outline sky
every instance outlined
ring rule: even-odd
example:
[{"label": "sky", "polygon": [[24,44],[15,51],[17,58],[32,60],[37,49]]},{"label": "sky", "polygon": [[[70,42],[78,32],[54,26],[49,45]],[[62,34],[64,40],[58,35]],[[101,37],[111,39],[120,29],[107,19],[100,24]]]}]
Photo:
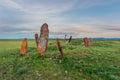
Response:
[{"label": "sky", "polygon": [[75,38],[91,37],[96,37],[115,38],[120,38],[120,0],[0,0],[0,39],[11,39],[30,38],[34,38],[35,33],[40,33],[40,26],[41,28],[42,24],[47,23],[49,27],[49,33],[50,31],[49,37],[52,38],[64,38],[65,34],[67,34],[67,37],[72,36]]}]

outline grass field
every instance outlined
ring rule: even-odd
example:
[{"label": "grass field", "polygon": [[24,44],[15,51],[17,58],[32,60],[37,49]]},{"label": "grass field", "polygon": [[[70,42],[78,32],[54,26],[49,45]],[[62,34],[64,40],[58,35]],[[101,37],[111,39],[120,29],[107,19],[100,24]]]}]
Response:
[{"label": "grass field", "polygon": [[22,41],[20,40],[0,40],[0,80],[120,80],[120,41],[98,41],[90,47],[88,48],[84,47],[83,42],[84,41],[78,40],[71,40],[73,41],[69,44],[67,44],[62,40],[61,39],[61,43],[65,57],[60,59],[61,58],[57,58],[59,52],[56,45],[56,41],[54,40],[49,40],[49,43],[48,48],[45,54],[45,57],[40,57],[36,50],[36,45],[34,40],[29,40],[28,43],[28,51],[26,55],[21,57],[19,48],[20,49]]}]

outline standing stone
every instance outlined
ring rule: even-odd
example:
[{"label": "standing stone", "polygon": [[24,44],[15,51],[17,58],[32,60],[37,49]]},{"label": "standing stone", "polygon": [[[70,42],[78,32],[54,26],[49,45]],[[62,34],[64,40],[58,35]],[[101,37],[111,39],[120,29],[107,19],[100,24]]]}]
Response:
[{"label": "standing stone", "polygon": [[71,35],[68,42],[70,43],[72,39],[72,37]]},{"label": "standing stone", "polygon": [[96,44],[96,40],[95,41],[94,39],[93,44]]},{"label": "standing stone", "polygon": [[22,42],[21,49],[20,50],[20,54],[25,55],[27,52],[27,38],[24,38]]},{"label": "standing stone", "polygon": [[59,57],[63,57],[64,55],[63,54],[62,47],[61,47],[59,39],[56,40],[58,48],[58,49],[60,53]]},{"label": "standing stone", "polygon": [[89,40],[86,36],[84,39],[84,43],[85,47],[89,47]]},{"label": "standing stone", "polygon": [[48,39],[49,33],[48,26],[45,22],[41,27],[40,33],[40,37],[38,41],[38,45],[37,49],[38,53],[42,56],[44,56],[45,52],[47,48],[48,43]]},{"label": "standing stone", "polygon": [[90,47],[93,43],[92,38],[87,39],[89,40],[89,45]]},{"label": "standing stone", "polygon": [[65,33],[65,38],[64,38],[66,42],[67,38],[66,40],[67,35]]},{"label": "standing stone", "polygon": [[38,34],[36,32],[35,36],[36,44],[38,47]]}]

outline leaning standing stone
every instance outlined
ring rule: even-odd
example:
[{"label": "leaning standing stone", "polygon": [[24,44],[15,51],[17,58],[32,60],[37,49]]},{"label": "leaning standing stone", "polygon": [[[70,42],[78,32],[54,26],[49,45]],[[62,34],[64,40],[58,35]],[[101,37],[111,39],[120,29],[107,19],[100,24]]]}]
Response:
[{"label": "leaning standing stone", "polygon": [[72,37],[71,35],[68,42],[70,43],[72,39]]},{"label": "leaning standing stone", "polygon": [[65,34],[64,40],[66,41],[67,39],[66,40],[67,35]]},{"label": "leaning standing stone", "polygon": [[20,50],[20,54],[24,55],[25,53],[26,55],[27,49],[27,38],[24,38],[22,42],[21,49]]},{"label": "leaning standing stone", "polygon": [[44,56],[45,52],[47,48],[48,42],[49,32],[48,25],[46,23],[42,25],[40,32],[40,39],[38,41],[38,45],[37,49],[38,53],[42,56]]},{"label": "leaning standing stone", "polygon": [[58,48],[58,49],[60,53],[59,57],[63,57],[64,55],[63,54],[62,47],[61,47],[59,39],[56,40],[56,41]]}]

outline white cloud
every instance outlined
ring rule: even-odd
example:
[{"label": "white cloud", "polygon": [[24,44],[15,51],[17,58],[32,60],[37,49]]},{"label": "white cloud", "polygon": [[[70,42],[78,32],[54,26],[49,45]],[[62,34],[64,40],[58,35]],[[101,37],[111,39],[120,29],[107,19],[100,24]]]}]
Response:
[{"label": "white cloud", "polygon": [[[85,8],[94,7],[92,6],[107,4],[108,1],[111,3],[118,0],[111,0],[111,1],[107,0],[107,1],[101,0],[62,0],[0,0],[0,6],[7,11],[8,11],[6,15],[6,12],[5,12],[0,13],[0,25],[6,25],[8,29],[9,28],[12,28],[9,30],[16,30],[16,28],[18,32],[16,33],[28,34],[32,34],[39,31],[40,26],[44,23],[48,23],[49,27],[50,30],[52,35],[56,34],[60,35],[64,35],[66,32],[68,35],[72,35],[76,37],[92,36],[95,37],[105,36],[105,37],[109,36],[113,36],[120,37],[118,34],[119,34],[119,28],[120,24],[118,23],[111,23],[106,21],[104,22],[98,19],[99,20],[90,17],[88,20],[86,17],[78,16],[80,18],[84,19],[83,23],[78,20],[78,22],[69,22],[69,18],[70,20],[72,16],[67,16],[63,15],[64,13],[70,10],[76,9],[80,10]],[[7,29],[3,29],[5,30],[4,33],[7,33]],[[17,32],[12,31],[15,33]],[[73,20],[75,19],[74,17]],[[3,32],[2,28],[1,29]],[[113,35],[108,35],[111,34]],[[0,11],[1,12],[1,9]],[[6,16],[8,17],[5,17]]]},{"label": "white cloud", "polygon": [[37,0],[32,1],[34,0],[1,0],[0,3],[0,5],[4,6],[8,8],[14,9],[22,11],[26,13],[33,14],[47,14],[54,13],[58,13],[68,10],[73,6],[74,6],[76,0],[70,0],[72,1],[66,0],[67,1],[63,0],[59,1],[54,0],[48,1],[48,2],[44,0],[39,0],[41,1]]}]

